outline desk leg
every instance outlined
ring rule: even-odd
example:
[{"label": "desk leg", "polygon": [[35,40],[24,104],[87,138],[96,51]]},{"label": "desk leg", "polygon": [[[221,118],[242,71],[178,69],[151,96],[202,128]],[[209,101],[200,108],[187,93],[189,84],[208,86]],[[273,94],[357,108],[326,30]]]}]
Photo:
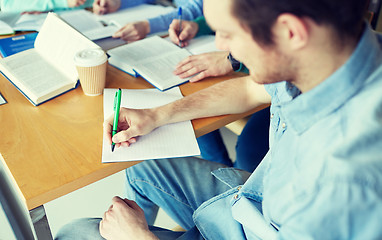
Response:
[{"label": "desk leg", "polygon": [[53,238],[50,229],[48,221],[46,215],[45,210],[43,206],[40,206],[36,208],[29,211],[35,230],[38,239],[41,240],[52,240]]}]

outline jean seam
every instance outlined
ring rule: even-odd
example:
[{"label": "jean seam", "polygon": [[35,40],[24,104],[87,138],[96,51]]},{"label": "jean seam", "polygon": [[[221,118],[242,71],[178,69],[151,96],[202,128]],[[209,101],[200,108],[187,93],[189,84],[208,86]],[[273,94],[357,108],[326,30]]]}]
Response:
[{"label": "jean seam", "polygon": [[171,197],[176,201],[190,208],[191,210],[192,208],[192,206],[183,202],[181,199],[177,199],[174,195],[169,192],[165,191],[165,189],[163,189],[159,186],[155,184],[154,184],[149,181],[142,179],[133,179],[135,180],[131,180],[128,182],[133,183],[140,182],[148,184],[159,190],[167,195]]}]

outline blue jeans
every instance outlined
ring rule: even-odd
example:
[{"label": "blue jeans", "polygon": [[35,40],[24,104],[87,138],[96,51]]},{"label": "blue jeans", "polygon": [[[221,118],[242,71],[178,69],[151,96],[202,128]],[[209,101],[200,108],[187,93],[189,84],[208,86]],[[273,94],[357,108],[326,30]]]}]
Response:
[{"label": "blue jeans", "polygon": [[[217,163],[197,158],[189,157],[191,158],[181,158],[154,160],[145,161],[126,169],[126,180],[127,198],[136,201],[140,207],[144,210],[146,219],[149,225],[153,224],[157,214],[159,206],[174,220],[187,231],[185,232],[175,232],[168,230],[158,228],[150,227],[150,230],[161,239],[203,239],[199,232],[195,226],[192,216],[195,210],[205,201],[213,197],[230,189],[227,185],[216,179],[211,173],[211,171],[227,166]],[[98,226],[100,219],[82,219],[64,226],[55,238],[58,239],[88,239],[102,239],[99,234],[98,230]]]},{"label": "blue jeans", "polygon": [[219,129],[197,138],[201,153],[202,158],[208,160],[224,164],[224,165],[244,170],[249,172],[253,172],[265,155],[269,149],[269,128],[270,116],[269,107],[253,114],[248,121],[242,132],[238,137],[236,145],[236,160],[233,165],[232,161],[229,156],[221,135]]}]

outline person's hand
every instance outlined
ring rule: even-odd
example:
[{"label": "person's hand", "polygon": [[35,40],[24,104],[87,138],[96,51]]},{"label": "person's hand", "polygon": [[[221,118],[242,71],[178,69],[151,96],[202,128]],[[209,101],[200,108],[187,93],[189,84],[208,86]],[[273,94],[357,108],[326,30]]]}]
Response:
[{"label": "person's hand", "polygon": [[121,38],[122,40],[130,42],[139,40],[145,38],[146,36],[150,31],[150,26],[148,21],[140,21],[136,22],[127,24],[112,35],[113,38]]},{"label": "person's hand", "polygon": [[114,142],[116,147],[125,146],[127,147],[131,144],[136,142],[138,137],[149,133],[157,127],[159,127],[155,121],[156,117],[152,109],[134,109],[120,108],[119,117],[118,127],[117,132],[112,139],[112,132],[114,115],[110,116],[103,124],[104,135],[110,144],[112,144],[112,140]]},{"label": "person's hand", "polygon": [[227,57],[229,53],[224,51],[215,52],[207,53],[196,55],[192,55],[181,61],[176,67],[174,74],[182,78],[186,78],[192,76],[194,76],[188,81],[192,82],[196,82],[210,76],[221,76],[229,73],[233,71],[231,64]]},{"label": "person's hand", "polygon": [[189,40],[190,40],[195,37],[199,29],[199,28],[198,24],[192,21],[182,21],[181,32],[179,33],[180,22],[178,19],[174,19],[170,25],[168,30],[171,41],[176,44],[179,45],[180,41],[182,41],[182,43],[181,47],[187,46],[189,44]]},{"label": "person's hand", "polygon": [[[93,7],[93,13],[101,15],[108,13],[111,13],[116,11],[120,8],[121,2],[121,0],[94,0]],[[74,0],[70,0],[72,1]],[[76,0],[78,1],[80,0]]]},{"label": "person's hand", "polygon": [[87,1],[85,0],[67,0],[68,2],[68,7],[72,8],[73,7],[77,7],[82,5]]},{"label": "person's hand", "polygon": [[147,222],[146,221],[143,210],[138,206],[136,202],[126,199],[122,199],[118,197],[114,197],[112,200],[112,204],[109,208],[104,214],[99,226],[99,230],[102,237],[109,240],[118,239],[127,239],[125,240],[134,239],[158,239],[153,233],[149,231]]}]

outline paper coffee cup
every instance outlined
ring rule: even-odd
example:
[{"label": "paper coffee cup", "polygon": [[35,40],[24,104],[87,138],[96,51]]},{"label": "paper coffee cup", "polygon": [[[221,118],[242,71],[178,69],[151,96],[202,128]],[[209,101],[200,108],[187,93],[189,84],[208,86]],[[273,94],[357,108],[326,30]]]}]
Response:
[{"label": "paper coffee cup", "polygon": [[106,77],[107,61],[107,57],[104,51],[100,49],[86,49],[76,53],[74,60],[82,88],[85,94],[89,96],[96,96],[102,94],[105,87]]}]

